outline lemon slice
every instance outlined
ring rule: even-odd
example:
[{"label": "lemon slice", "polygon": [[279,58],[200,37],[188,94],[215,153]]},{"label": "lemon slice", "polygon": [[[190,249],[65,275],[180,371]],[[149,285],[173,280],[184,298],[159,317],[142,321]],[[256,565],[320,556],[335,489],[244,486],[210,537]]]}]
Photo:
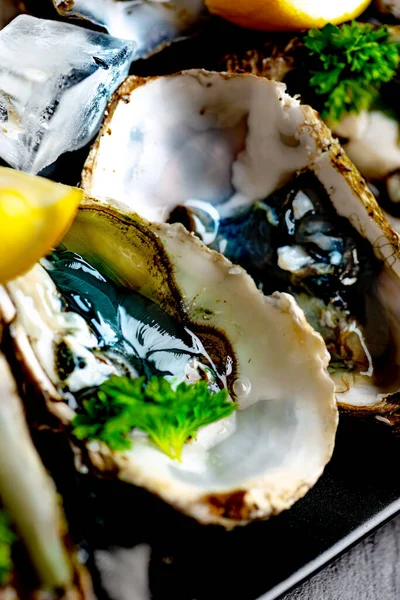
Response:
[{"label": "lemon slice", "polygon": [[83,198],[83,191],[11,169],[0,167],[0,285],[16,277],[28,270],[43,256],[56,246],[73,220],[78,206]]},{"label": "lemon slice", "polygon": [[336,24],[358,17],[367,7],[372,0],[206,0],[206,5],[210,11],[238,25],[252,29],[271,30],[295,30],[308,29],[314,27],[320,28],[329,22]]}]

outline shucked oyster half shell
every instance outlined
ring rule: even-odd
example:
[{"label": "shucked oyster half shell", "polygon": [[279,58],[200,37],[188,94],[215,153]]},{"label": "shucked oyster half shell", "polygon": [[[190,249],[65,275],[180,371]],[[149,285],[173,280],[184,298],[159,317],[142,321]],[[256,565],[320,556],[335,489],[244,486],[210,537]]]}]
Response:
[{"label": "shucked oyster half shell", "polygon": [[206,242],[246,268],[267,294],[276,289],[293,292],[314,327],[323,334],[332,357],[330,369],[335,382],[338,401],[346,408],[369,413],[388,423],[397,422],[397,392],[400,387],[398,302],[400,267],[399,237],[390,227],[363,179],[314,110],[288,95],[283,84],[250,75],[216,73],[193,70],[175,75],[148,79],[128,78],[110,103],[101,132],[91,151],[84,170],[82,182],[85,192],[101,198],[106,202],[122,205],[154,221],[179,220]]},{"label": "shucked oyster half shell", "polygon": [[77,552],[67,538],[67,525],[55,485],[46,470],[33,443],[25,417],[24,407],[11,369],[2,351],[6,345],[2,349],[2,315],[0,311],[0,446],[2,458],[0,468],[0,501],[2,510],[8,515],[17,536],[18,543],[22,543],[35,570],[37,580],[33,582],[31,575],[27,573],[25,561],[18,560],[19,554],[13,552],[13,571],[10,575],[10,580],[5,588],[0,583],[0,597],[5,598],[21,598],[56,597],[71,598],[71,600],[94,600],[94,596],[91,579],[84,565],[79,562]]},{"label": "shucked oyster half shell", "polygon": [[63,16],[81,19],[101,27],[113,36],[134,41],[136,45],[135,59],[144,58],[160,50],[167,45],[186,34],[200,19],[205,10],[204,0],[168,0],[164,2],[159,0],[53,0],[53,4],[59,13]]},{"label": "shucked oyster half shell", "polygon": [[[118,287],[117,299],[138,291],[150,307],[149,319],[163,318],[152,352],[162,352],[166,319],[173,318],[177,329],[184,327],[202,344],[202,357],[206,356],[239,408],[233,416],[200,430],[197,439],[184,445],[181,464],[171,459],[142,435],[134,435],[132,450],[115,453],[102,443],[88,442],[84,455],[89,457],[89,466],[118,475],[120,479],[147,488],[180,510],[204,523],[218,523],[228,527],[271,516],[289,507],[315,483],[332,453],[337,422],[337,414],[332,383],[326,371],[328,355],[321,337],[313,331],[291,296],[284,293],[265,298],[244,270],[209,249],[180,225],[150,224],[130,212],[126,214],[98,202],[87,200],[63,242],[63,251],[74,252],[87,262],[84,270],[98,269],[97,281]],[[68,296],[69,306],[63,302],[53,281],[58,281],[64,292],[69,273],[61,271],[58,280],[47,260],[7,286],[0,303],[7,319],[15,350],[29,375],[45,398],[49,410],[69,429],[82,387],[96,385],[126,358],[127,369],[130,355],[109,341],[109,321],[101,318],[101,309],[94,320],[105,334],[93,342],[94,334],[74,306],[87,305],[88,295],[75,291]],[[119,315],[128,325],[127,330],[134,330],[134,320],[121,311]],[[178,349],[168,362],[171,370],[179,359]],[[62,360],[68,347],[68,361]],[[160,317],[160,307],[166,316]]]},{"label": "shucked oyster half shell", "polygon": [[[373,185],[373,191],[382,207],[390,214],[390,218],[396,230],[400,231],[400,130],[398,108],[400,88],[397,75],[390,82],[383,84],[380,93],[380,101],[367,110],[363,110],[358,114],[345,115],[338,124],[328,123],[334,134],[338,136],[344,149],[365,178]],[[309,84],[310,76],[305,57],[302,34],[290,39],[267,41],[261,39],[253,46],[250,40],[248,45],[226,55],[219,65],[220,68],[229,72],[243,71],[287,83],[292,94],[299,93],[305,102],[311,103],[316,109],[323,105],[323,97],[314,94]],[[400,41],[400,26],[392,25],[388,26],[391,42]],[[394,9],[395,2],[390,2]]]}]

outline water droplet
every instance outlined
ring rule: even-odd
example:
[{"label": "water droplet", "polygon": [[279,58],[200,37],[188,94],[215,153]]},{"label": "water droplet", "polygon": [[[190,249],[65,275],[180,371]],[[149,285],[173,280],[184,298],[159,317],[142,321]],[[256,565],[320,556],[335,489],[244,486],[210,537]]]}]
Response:
[{"label": "water droplet", "polygon": [[245,378],[240,378],[236,379],[233,385],[233,391],[236,397],[242,397],[246,396],[250,393],[251,389],[251,384],[249,380]]}]

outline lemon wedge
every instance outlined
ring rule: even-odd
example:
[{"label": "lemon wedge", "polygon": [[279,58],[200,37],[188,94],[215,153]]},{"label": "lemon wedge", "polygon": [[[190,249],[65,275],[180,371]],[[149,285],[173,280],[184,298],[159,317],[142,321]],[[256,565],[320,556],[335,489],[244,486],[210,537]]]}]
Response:
[{"label": "lemon wedge", "polygon": [[252,29],[269,30],[295,30],[308,29],[314,27],[320,28],[329,22],[336,24],[355,18],[361,14],[371,2],[371,0],[205,0],[209,11],[238,25]]},{"label": "lemon wedge", "polygon": [[83,191],[11,169],[0,167],[0,284],[19,276],[32,267],[38,260],[49,252],[60,240],[72,222],[78,207],[83,197]]}]

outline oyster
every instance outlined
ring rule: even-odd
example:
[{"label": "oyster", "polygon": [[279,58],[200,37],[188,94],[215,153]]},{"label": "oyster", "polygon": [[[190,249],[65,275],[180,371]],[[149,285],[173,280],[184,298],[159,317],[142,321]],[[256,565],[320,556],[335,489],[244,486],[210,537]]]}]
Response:
[{"label": "oyster", "polygon": [[85,20],[104,29],[113,36],[135,41],[136,51],[134,58],[144,58],[160,50],[173,41],[179,38],[197,23],[205,10],[204,0],[170,0],[166,2],[154,0],[74,0],[65,2],[65,0],[53,0],[54,6],[61,15]]},{"label": "oyster", "polygon": [[[63,592],[70,598],[85,598],[89,600],[94,597],[90,578],[84,566],[79,563],[75,550],[71,551],[71,542],[65,543],[66,526],[54,484],[47,473],[33,444],[25,418],[22,401],[19,397],[15,381],[5,356],[0,352],[0,442],[2,457],[0,469],[0,491],[2,524],[4,528],[4,514],[7,514],[16,531],[16,539],[23,543],[36,572],[41,591],[46,593]],[[24,597],[36,597],[31,589],[29,578],[21,569],[17,556],[15,565],[10,565],[10,574],[7,580],[4,576],[4,546],[2,545],[0,594],[5,593],[7,598],[13,598],[13,587],[24,590]],[[4,591],[2,585],[8,586]]]},{"label": "oyster", "polygon": [[[204,379],[215,389],[226,387],[239,408],[233,415],[199,430],[197,437],[184,445],[181,463],[170,458],[153,444],[147,435],[132,432],[132,449],[118,452],[98,441],[83,444],[82,462],[88,455],[88,466],[146,488],[200,522],[222,524],[228,527],[271,516],[290,506],[313,485],[331,456],[338,416],[331,382],[326,370],[328,356],[321,337],[313,331],[291,296],[283,293],[264,298],[246,272],[200,242],[180,225],[150,224],[131,213],[126,214],[101,203],[87,199],[58,251],[24,276],[10,283],[0,303],[7,316],[15,351],[47,403],[48,408],[68,429],[89,385],[95,387],[114,374],[162,373],[173,381]],[[81,444],[70,435],[76,448]]]},{"label": "oyster", "polygon": [[[374,102],[370,109],[364,109],[358,114],[350,114],[343,116],[337,124],[328,123],[334,134],[338,136],[345,151],[365,178],[371,183],[371,188],[381,206],[391,215],[393,224],[396,230],[400,230],[400,193],[398,183],[400,168],[400,129],[398,113],[399,83],[398,74],[390,81],[381,86],[379,102]],[[244,71],[287,83],[292,94],[300,93],[304,101],[322,111],[324,99],[320,95],[316,95],[309,85],[310,75],[309,59],[304,52],[303,39],[301,35],[288,40],[284,38],[273,42],[261,40],[253,47],[249,40],[246,47],[226,55],[219,66],[229,72]],[[388,26],[390,41],[397,43],[400,39],[400,26]]]},{"label": "oyster", "polygon": [[170,76],[149,79],[129,78],[122,85],[111,103],[100,134],[90,153],[83,174],[82,185],[87,193],[124,206],[154,221],[180,221],[212,247],[246,268],[267,294],[277,289],[293,293],[311,323],[324,337],[332,357],[330,369],[336,384],[337,399],[342,406],[375,415],[389,423],[396,422],[397,392],[400,386],[398,304],[400,249],[398,235],[392,230],[363,179],[315,112],[287,94],[283,84],[244,74],[225,74],[193,70]]}]

